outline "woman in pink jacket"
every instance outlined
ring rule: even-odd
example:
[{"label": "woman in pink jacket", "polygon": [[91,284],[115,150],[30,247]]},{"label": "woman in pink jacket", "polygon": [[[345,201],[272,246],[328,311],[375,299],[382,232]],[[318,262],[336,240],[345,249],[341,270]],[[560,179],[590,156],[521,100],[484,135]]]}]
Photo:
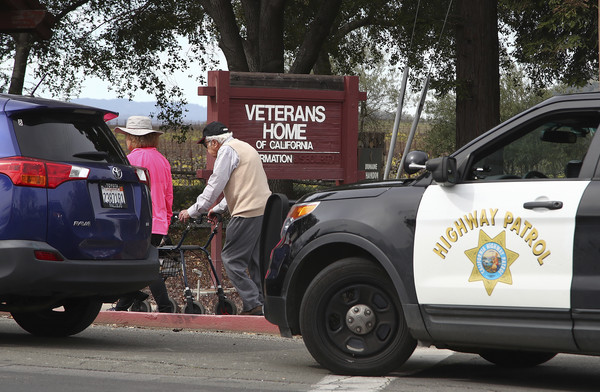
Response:
[{"label": "woman in pink jacket", "polygon": [[[173,190],[171,168],[168,161],[157,149],[160,135],[164,132],[152,130],[151,118],[143,116],[132,116],[127,119],[126,127],[115,127],[115,132],[125,134],[127,147],[130,152],[128,159],[132,165],[146,168],[149,172],[153,215],[151,244],[158,247],[168,233],[169,224],[172,216]],[[164,279],[158,275],[156,280],[148,286],[158,306],[159,312],[175,312],[169,299]],[[148,296],[141,292],[135,292],[120,298],[114,310],[127,310],[135,300],[144,300]]]}]

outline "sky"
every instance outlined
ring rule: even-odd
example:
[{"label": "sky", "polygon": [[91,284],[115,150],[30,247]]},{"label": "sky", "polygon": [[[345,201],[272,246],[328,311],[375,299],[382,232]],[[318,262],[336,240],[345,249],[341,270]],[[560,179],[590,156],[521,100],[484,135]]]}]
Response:
[{"label": "sky", "polygon": [[[93,78],[87,77],[82,87],[82,90],[78,98],[110,99],[114,99],[118,98],[116,92],[108,89],[109,83],[98,78]],[[201,84],[193,79],[189,79],[184,73],[170,78],[170,80],[178,85],[184,90],[187,99],[189,103],[205,106],[207,101],[206,96],[198,96],[197,92],[198,88]],[[156,100],[153,96],[142,91],[138,91],[134,96],[134,101],[141,102],[152,102]],[[227,69],[226,66],[219,69]],[[206,73],[204,75],[206,78]]]},{"label": "sky", "polygon": [[[207,98],[204,96],[198,96],[197,91],[202,84],[196,81],[196,76],[204,76],[205,81],[207,75],[206,71],[202,74],[194,74],[193,70],[191,69],[182,72],[178,72],[165,78],[168,85],[176,85],[182,88],[185,92],[188,103],[207,106]],[[81,78],[85,79],[82,85],[81,93],[76,98],[109,99],[115,99],[119,98],[114,90],[108,90],[109,82],[99,78],[86,76],[82,74]],[[217,55],[219,62],[218,66],[214,70],[228,70],[227,63],[223,54],[216,44],[211,48]],[[133,101],[138,102],[154,102],[155,98],[150,94],[140,91],[134,95]],[[190,45],[185,37],[180,37],[178,40],[181,47],[182,56],[185,56],[185,52],[189,49]],[[49,93],[40,88],[36,95],[43,97],[52,98]],[[31,88],[34,86],[29,86],[28,82],[34,83],[31,78],[27,78],[26,81],[27,88]],[[188,74],[192,74],[193,78],[189,78]]]}]

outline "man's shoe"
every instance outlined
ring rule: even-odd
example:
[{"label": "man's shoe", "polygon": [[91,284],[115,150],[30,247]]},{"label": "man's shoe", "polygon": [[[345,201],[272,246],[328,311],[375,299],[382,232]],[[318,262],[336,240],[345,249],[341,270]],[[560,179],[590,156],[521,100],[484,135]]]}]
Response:
[{"label": "man's shoe", "polygon": [[259,316],[263,316],[263,307],[264,306],[260,305],[249,310],[240,312],[240,315],[246,315]]}]

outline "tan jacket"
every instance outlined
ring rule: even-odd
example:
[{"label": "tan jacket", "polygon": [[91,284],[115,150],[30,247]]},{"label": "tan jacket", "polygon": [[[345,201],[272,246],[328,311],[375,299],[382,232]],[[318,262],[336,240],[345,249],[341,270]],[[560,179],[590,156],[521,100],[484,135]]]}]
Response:
[{"label": "tan jacket", "polygon": [[266,202],[271,193],[259,154],[254,148],[247,143],[237,139],[232,139],[225,143],[234,149],[237,153],[239,157],[239,163],[236,169],[232,172],[229,180],[223,191],[231,216],[236,216],[249,218],[263,215]]}]

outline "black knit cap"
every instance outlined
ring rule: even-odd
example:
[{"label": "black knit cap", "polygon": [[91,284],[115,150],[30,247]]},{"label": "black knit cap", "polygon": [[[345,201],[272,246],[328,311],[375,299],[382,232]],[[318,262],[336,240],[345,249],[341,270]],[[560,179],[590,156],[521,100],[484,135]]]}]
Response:
[{"label": "black knit cap", "polygon": [[215,121],[210,123],[204,128],[203,133],[203,137],[198,142],[198,144],[204,144],[206,137],[214,136],[224,134],[229,132],[229,130],[227,126],[220,122]]}]

